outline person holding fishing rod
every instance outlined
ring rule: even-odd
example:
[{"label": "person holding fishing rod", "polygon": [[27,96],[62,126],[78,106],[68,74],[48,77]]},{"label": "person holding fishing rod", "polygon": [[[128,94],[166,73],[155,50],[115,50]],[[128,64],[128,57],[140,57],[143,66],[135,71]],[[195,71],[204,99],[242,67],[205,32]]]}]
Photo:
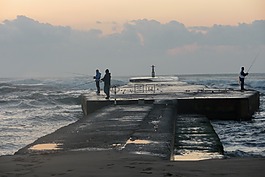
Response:
[{"label": "person holding fishing rod", "polygon": [[241,73],[240,71],[239,79],[241,87],[241,91],[242,91],[246,90],[244,88],[244,82],[245,76],[246,76],[249,74],[244,72],[244,67],[241,67]]},{"label": "person holding fishing rod", "polygon": [[251,64],[249,68],[245,74],[244,69],[244,67],[241,67],[241,71],[239,77],[239,79],[241,87],[241,91],[242,91],[246,90],[244,88],[244,82],[245,76],[247,76],[249,72],[249,71],[255,62],[258,57],[260,53],[261,52],[257,53],[257,54]]},{"label": "person holding fishing rod", "polygon": [[96,70],[96,75],[94,77],[96,84],[97,90],[96,94],[97,93],[98,96],[100,93],[100,84],[101,74],[97,68]]}]

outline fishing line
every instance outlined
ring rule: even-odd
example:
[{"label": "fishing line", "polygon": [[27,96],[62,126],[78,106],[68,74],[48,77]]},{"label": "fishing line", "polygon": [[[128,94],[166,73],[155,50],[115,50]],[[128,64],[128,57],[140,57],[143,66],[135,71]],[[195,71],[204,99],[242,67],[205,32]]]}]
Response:
[{"label": "fishing line", "polygon": [[82,86],[88,84],[90,84],[96,81],[91,81],[89,82],[84,83],[74,86],[74,88]]},{"label": "fishing line", "polygon": [[79,76],[84,76],[89,77],[89,75],[80,73],[66,72],[69,74],[71,74]]},{"label": "fishing line", "polygon": [[247,71],[247,74],[255,62],[258,57],[260,53],[260,50],[257,55],[256,55],[249,68]]}]

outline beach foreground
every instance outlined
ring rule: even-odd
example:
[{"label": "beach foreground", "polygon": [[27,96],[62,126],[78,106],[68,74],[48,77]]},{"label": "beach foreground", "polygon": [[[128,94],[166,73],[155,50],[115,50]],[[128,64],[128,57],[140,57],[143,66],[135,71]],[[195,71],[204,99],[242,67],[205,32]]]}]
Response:
[{"label": "beach foreground", "polygon": [[199,176],[241,176],[264,177],[265,171],[264,165],[265,163],[265,158],[240,158],[220,159],[197,161],[183,161],[171,162],[160,157],[133,154],[121,151],[109,150],[103,151],[73,151],[54,153],[30,154],[23,155],[3,156],[0,157],[0,177],[19,176],[24,177],[71,176],[79,177],[84,176],[104,176],[115,177],[119,176],[123,177],[140,176],[176,176],[180,177]]}]

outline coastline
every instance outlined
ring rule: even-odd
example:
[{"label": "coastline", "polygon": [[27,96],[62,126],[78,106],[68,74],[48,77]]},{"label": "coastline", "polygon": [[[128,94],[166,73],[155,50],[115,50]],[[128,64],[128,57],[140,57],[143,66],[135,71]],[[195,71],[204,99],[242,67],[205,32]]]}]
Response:
[{"label": "coastline", "polygon": [[162,159],[160,157],[127,153],[123,151],[109,150],[104,151],[71,151],[55,153],[30,154],[22,155],[0,156],[0,176],[2,177],[6,176],[11,177],[16,176],[27,177],[68,176],[93,176],[97,177],[106,176],[124,177],[143,176],[180,176],[184,177],[195,176],[202,176],[206,177],[215,176],[235,176],[247,177],[251,176],[255,177],[264,176],[265,172],[264,163],[265,165],[265,158],[239,158],[217,159],[198,161],[176,161],[172,162],[168,160]]}]

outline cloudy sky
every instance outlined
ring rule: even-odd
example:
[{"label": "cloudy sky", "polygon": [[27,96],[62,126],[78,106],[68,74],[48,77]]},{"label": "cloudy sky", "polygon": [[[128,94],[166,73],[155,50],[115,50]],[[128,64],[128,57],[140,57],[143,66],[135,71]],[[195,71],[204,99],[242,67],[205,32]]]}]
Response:
[{"label": "cloudy sky", "polygon": [[108,67],[113,75],[121,76],[140,75],[149,75],[152,65],[156,65],[156,73],[161,75],[176,74],[197,74],[238,73],[241,66],[249,67],[254,59],[257,58],[250,72],[265,72],[265,0],[150,0],[77,0],[73,1],[67,0],[0,0],[0,77],[34,77],[67,76],[71,73],[93,75],[96,68],[103,70]]}]

